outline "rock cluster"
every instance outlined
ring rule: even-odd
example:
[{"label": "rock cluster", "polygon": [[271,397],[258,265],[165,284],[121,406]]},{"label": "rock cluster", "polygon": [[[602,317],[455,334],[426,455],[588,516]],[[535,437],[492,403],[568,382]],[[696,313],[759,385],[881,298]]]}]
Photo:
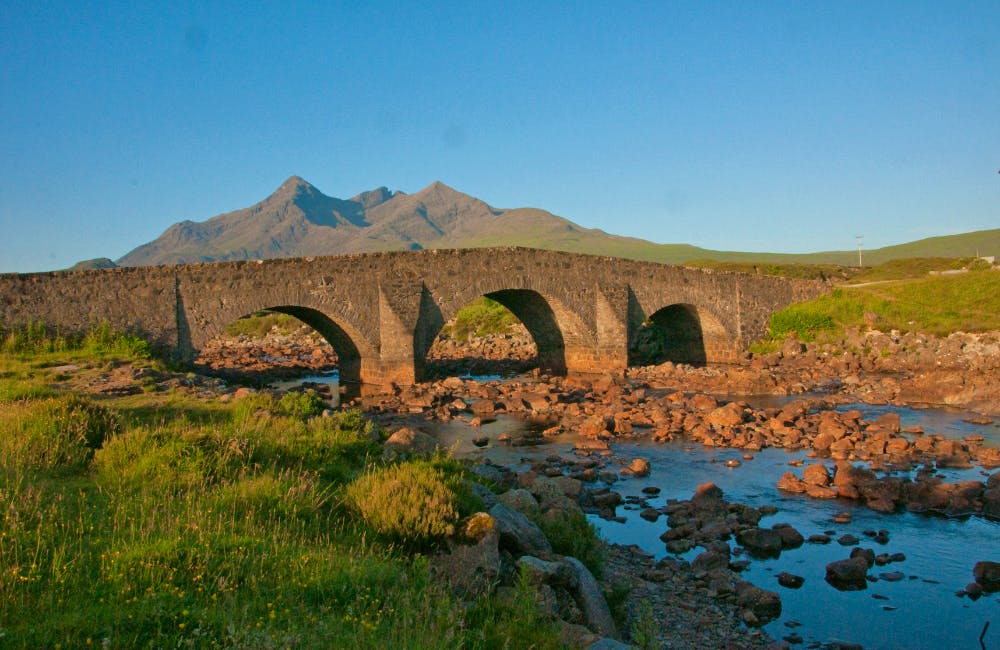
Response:
[{"label": "rock cluster", "polygon": [[211,341],[202,348],[193,365],[200,371],[240,381],[256,381],[295,377],[336,369],[337,356],[330,344],[309,328],[303,327],[286,334],[273,330],[261,338],[240,335],[235,337],[222,337]]},{"label": "rock cluster", "polygon": [[702,581],[715,597],[733,602],[739,609],[742,621],[752,627],[761,626],[781,615],[780,597],[775,593],[761,589],[740,579],[734,568],[741,568],[731,562],[732,550],[727,542],[733,535],[744,550],[757,557],[776,557],[785,549],[800,547],[804,540],[800,533],[787,524],[778,524],[769,529],[757,527],[763,512],[752,507],[726,502],[721,489],[713,483],[699,485],[691,500],[670,502],[664,509],[670,529],[661,536],[669,553],[683,553],[697,546],[706,549],[690,563],[697,579]]},{"label": "rock cluster", "polygon": [[473,516],[465,526],[464,542],[453,541],[446,552],[431,559],[436,573],[449,582],[458,595],[472,597],[494,591],[501,597],[513,597],[517,580],[526,581],[535,591],[535,603],[541,612],[560,624],[567,646],[584,647],[605,637],[616,638],[618,632],[603,593],[593,573],[576,557],[557,555],[537,521],[560,520],[575,515],[582,519],[581,496],[585,493],[578,479],[540,475],[530,472],[518,476],[510,470],[492,465],[479,465],[472,471],[505,490],[496,496],[485,494],[488,511]]},{"label": "rock cluster", "polygon": [[996,472],[985,481],[946,482],[925,468],[917,472],[915,479],[891,476],[879,476],[873,471],[844,460],[836,462],[836,470],[832,480],[825,465],[818,463],[805,466],[801,480],[790,470],[778,480],[777,487],[786,492],[803,493],[815,498],[847,498],[861,501],[874,510],[888,514],[904,508],[911,511],[950,516],[980,515],[1000,520],[1000,472]]},{"label": "rock cluster", "polygon": [[989,415],[1000,415],[1000,332],[972,333],[957,332],[945,337],[890,331],[848,329],[843,340],[824,344],[804,343],[794,338],[787,339],[780,350],[766,354],[747,354],[740,365],[697,368],[669,363],[632,370],[632,375],[657,387],[702,391],[720,394],[767,394],[790,395],[816,391],[839,393],[850,400],[870,403],[919,404],[959,406]]},{"label": "rock cluster", "polygon": [[[754,408],[742,400],[725,402],[705,393],[664,392],[606,377],[591,381],[577,378],[541,378],[532,381],[478,382],[452,377],[445,380],[398,389],[371,407],[374,412],[411,414],[442,421],[465,417],[474,424],[494,417],[499,413],[511,413],[551,422],[554,426],[544,433],[552,436],[569,430],[599,443],[642,433],[658,441],[686,439],[712,447],[740,448],[751,452],[767,447],[808,450],[817,457],[854,461],[867,461],[876,467],[910,468],[915,464],[935,464],[939,467],[971,467],[972,462],[987,468],[1000,467],[1000,449],[983,445],[983,436],[971,435],[962,440],[950,440],[939,434],[926,434],[917,427],[901,428],[898,415],[890,413],[866,422],[858,410],[836,411],[832,400],[814,397],[797,399],[780,408]],[[823,484],[806,482],[816,495],[835,496]]]}]

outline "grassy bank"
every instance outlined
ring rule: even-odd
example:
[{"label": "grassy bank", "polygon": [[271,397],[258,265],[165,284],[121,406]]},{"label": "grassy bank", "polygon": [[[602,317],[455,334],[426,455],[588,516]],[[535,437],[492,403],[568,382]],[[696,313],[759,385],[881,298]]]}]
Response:
[{"label": "grassy bank", "polygon": [[916,278],[881,281],[860,286],[845,285],[818,299],[793,305],[774,314],[771,320],[770,335],[772,340],[779,340],[793,332],[806,341],[820,335],[841,336],[845,327],[864,328],[870,326],[883,330],[911,331],[944,336],[954,331],[977,332],[1000,329],[1000,272],[983,270],[951,275],[922,275]]},{"label": "grassy bank", "polygon": [[512,597],[483,599],[467,607],[431,577],[426,556],[480,506],[465,487],[462,467],[446,458],[393,464],[381,462],[381,432],[355,410],[315,418],[322,405],[309,396],[273,397],[261,394],[226,403],[185,394],[148,393],[112,398],[85,397],[62,389],[66,363],[99,372],[123,363],[142,364],[144,355],[110,346],[57,345],[39,333],[33,345],[5,346],[0,353],[0,573],[0,647],[42,647],[439,648],[559,647],[553,625],[539,618],[531,591],[515,589]]}]

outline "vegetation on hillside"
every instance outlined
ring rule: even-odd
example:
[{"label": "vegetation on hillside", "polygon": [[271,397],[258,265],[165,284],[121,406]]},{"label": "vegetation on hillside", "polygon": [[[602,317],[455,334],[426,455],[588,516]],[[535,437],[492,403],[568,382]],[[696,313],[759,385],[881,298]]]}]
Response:
[{"label": "vegetation on hillside", "polygon": [[514,589],[510,596],[484,598],[468,606],[431,577],[423,551],[432,548],[479,505],[462,488],[466,477],[459,463],[442,458],[390,463],[381,461],[381,432],[357,410],[316,418],[320,404],[310,395],[254,395],[229,402],[199,399],[190,393],[150,393],[99,399],[66,392],[62,369],[69,360],[97,372],[126,363],[149,364],[135,349],[122,351],[116,335],[78,348],[34,331],[5,332],[0,361],[0,579],[0,645],[7,647],[55,647],[451,648],[560,647],[553,625],[540,618],[530,589]]},{"label": "vegetation on hillside", "polygon": [[849,280],[857,275],[860,271],[855,267],[849,267],[830,264],[748,262],[731,262],[708,259],[703,259],[687,262],[683,265],[689,267],[750,274],[755,275],[770,275],[797,279],[816,280],[836,282]]},{"label": "vegetation on hillside", "polygon": [[821,333],[842,336],[844,327],[864,328],[869,326],[884,330],[913,331],[944,336],[955,331],[977,332],[1000,329],[1000,272],[985,270],[973,270],[961,274],[929,275],[899,280],[889,280],[856,286],[845,285],[818,299],[793,305],[774,314],[771,319],[769,335],[772,340],[780,340],[794,331],[800,339],[811,340]]}]

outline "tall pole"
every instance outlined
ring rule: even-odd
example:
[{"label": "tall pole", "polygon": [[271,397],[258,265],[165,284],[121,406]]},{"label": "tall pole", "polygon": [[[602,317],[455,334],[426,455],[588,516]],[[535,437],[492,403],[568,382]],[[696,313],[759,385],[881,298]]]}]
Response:
[{"label": "tall pole", "polygon": [[862,257],[862,245],[863,235],[856,235],[858,251],[858,264],[859,268],[863,268]]}]

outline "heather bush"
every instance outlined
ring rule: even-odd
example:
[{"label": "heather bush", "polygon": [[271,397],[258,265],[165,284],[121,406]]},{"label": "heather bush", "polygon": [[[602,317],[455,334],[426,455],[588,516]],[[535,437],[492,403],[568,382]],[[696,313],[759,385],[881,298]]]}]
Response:
[{"label": "heather bush", "polygon": [[358,513],[365,523],[382,536],[399,542],[425,545],[453,535],[459,515],[455,494],[447,487],[444,473],[427,464],[411,462],[373,468],[347,486],[344,492],[345,504],[352,510]]}]

